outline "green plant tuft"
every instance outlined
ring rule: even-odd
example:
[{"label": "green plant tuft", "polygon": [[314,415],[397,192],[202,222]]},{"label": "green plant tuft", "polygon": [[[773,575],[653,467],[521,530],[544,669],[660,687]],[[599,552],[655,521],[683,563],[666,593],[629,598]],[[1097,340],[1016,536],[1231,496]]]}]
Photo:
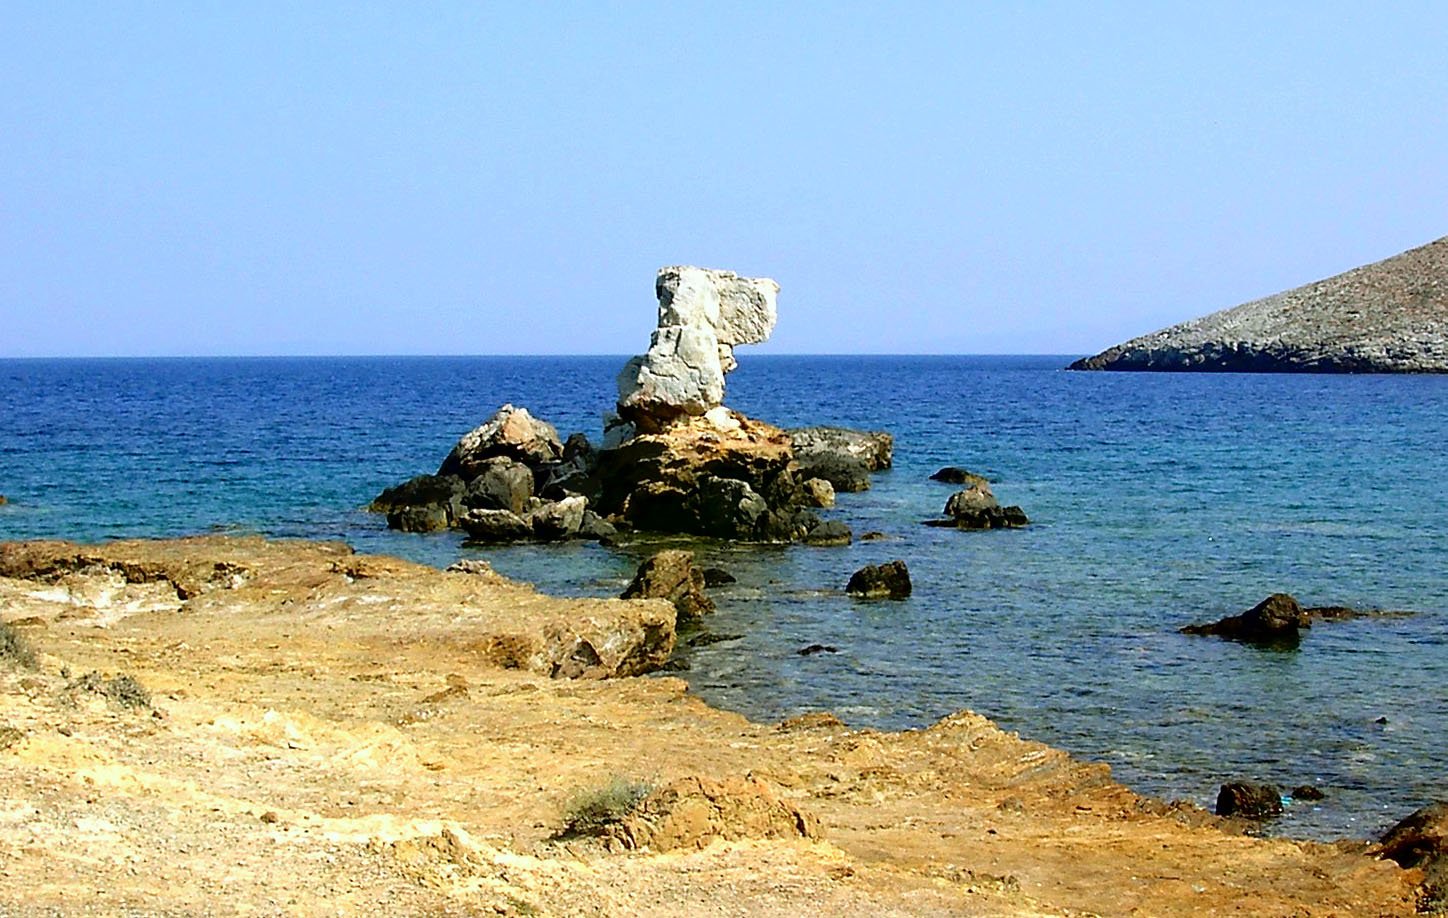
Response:
[{"label": "green plant tuft", "polygon": [[565,804],[563,811],[563,826],[557,837],[566,838],[601,835],[611,826],[617,824],[633,812],[654,789],[653,785],[649,782],[614,776],[604,786],[576,791]]}]

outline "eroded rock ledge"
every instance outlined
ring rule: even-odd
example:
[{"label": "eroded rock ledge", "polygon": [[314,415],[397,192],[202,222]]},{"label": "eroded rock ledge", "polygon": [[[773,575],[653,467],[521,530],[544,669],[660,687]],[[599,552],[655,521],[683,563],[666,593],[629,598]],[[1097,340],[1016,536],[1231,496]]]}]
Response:
[{"label": "eroded rock ledge", "polygon": [[1448,373],[1448,236],[1428,244],[1342,274],[1145,335],[1071,364],[1071,369],[1094,370],[1376,373]]}]

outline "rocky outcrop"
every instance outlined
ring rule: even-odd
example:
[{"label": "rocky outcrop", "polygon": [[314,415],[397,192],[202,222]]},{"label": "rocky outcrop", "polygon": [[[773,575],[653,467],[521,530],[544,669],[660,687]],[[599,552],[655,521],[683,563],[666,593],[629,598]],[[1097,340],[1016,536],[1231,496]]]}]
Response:
[{"label": "rocky outcrop", "polygon": [[596,474],[600,483],[599,510],[639,530],[699,535],[741,541],[782,542],[801,541],[823,521],[809,508],[788,435],[777,427],[718,408],[705,417],[680,419],[658,432],[637,434],[617,447],[600,451]]},{"label": "rocky outcrop", "polygon": [[707,582],[706,573],[695,566],[693,551],[671,549],[656,553],[641,564],[633,579],[621,595],[621,599],[666,599],[676,607],[679,623],[697,623],[705,615],[715,611],[715,603],[704,593]]},{"label": "rocky outcrop", "polygon": [[1340,606],[1303,607],[1291,594],[1280,593],[1271,595],[1247,611],[1209,623],[1189,625],[1179,629],[1182,634],[1216,636],[1235,641],[1263,646],[1286,648],[1296,647],[1300,641],[1300,630],[1309,628],[1314,621],[1329,621],[1368,617],[1401,616],[1412,613],[1375,610],[1366,611]]},{"label": "rocky outcrop", "polygon": [[679,417],[700,416],[724,403],[724,375],[735,368],[734,346],[766,341],[775,324],[778,284],[769,278],[747,278],[731,272],[687,266],[662,267],[657,276],[658,324],[646,353],[629,361],[618,376],[618,416],[641,431],[655,431]]},{"label": "rocky outcrop", "polygon": [[647,849],[657,853],[679,850],[702,849],[712,841],[775,838],[814,839],[819,837],[819,823],[814,817],[782,799],[760,778],[751,775],[720,780],[694,776],[679,779],[648,795],[626,816],[608,829],[608,835],[629,850]]},{"label": "rocky outcrop", "polygon": [[846,592],[852,596],[864,598],[906,599],[912,594],[912,585],[907,566],[903,560],[895,560],[879,565],[867,565],[854,573],[847,584]]},{"label": "rocky outcrop", "polygon": [[1217,816],[1229,817],[1233,816],[1250,819],[1263,819],[1283,814],[1282,795],[1274,785],[1234,782],[1221,785],[1215,806],[1215,812]]},{"label": "rocky outcrop", "polygon": [[1024,527],[1030,522],[1019,505],[1002,507],[994,496],[989,485],[984,479],[980,479],[967,488],[952,495],[948,498],[943,511],[947,519],[926,520],[926,524],[931,526],[969,530],[981,530]]},{"label": "rocky outcrop", "polygon": [[1274,372],[1448,373],[1448,236],[1428,244],[1342,274],[1140,337],[1071,364],[1071,369],[1118,370]]}]

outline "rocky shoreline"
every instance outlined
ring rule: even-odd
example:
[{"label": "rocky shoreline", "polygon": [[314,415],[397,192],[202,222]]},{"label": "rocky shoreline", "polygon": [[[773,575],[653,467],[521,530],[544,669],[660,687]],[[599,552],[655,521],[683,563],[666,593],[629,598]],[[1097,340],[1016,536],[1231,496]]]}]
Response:
[{"label": "rocky shoreline", "polygon": [[1370,373],[1448,373],[1448,236],[1401,254],[1316,282],[1139,337],[1070,364],[1073,370]]},{"label": "rocky shoreline", "polygon": [[110,911],[324,914],[366,909],[403,913],[722,915],[746,903],[750,914],[1195,914],[1412,915],[1433,861],[1434,818],[1427,813],[1378,850],[1365,843],[1322,844],[1244,836],[1248,824],[1142,798],[1112,781],[1108,770],[1014,736],[967,712],[903,734],[853,729],[825,712],[762,725],[702,705],[676,678],[634,676],[673,643],[676,608],[667,601],[550,599],[474,564],[446,572],[387,558],[354,555],[345,545],[217,538],[100,544],[12,543],[0,547],[0,608],[14,651],[0,662],[0,759],[9,777],[1,789],[0,899],[10,915]]}]

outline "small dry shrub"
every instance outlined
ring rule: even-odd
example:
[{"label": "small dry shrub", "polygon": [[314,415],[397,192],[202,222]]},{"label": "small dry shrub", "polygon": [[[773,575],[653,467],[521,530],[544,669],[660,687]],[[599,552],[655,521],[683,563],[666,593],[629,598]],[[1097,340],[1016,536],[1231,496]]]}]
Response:
[{"label": "small dry shrub", "polygon": [[0,622],[0,660],[11,661],[27,669],[35,669],[39,664],[34,650],[14,626],[9,623]]},{"label": "small dry shrub", "polygon": [[151,707],[151,695],[138,681],[128,674],[122,674],[107,680],[98,672],[92,671],[69,683],[66,688],[69,693],[76,694],[83,693],[98,694],[123,707],[135,709],[147,708]]},{"label": "small dry shrub", "polygon": [[570,838],[601,835],[609,827],[621,821],[633,812],[655,788],[650,782],[628,779],[614,775],[604,786],[576,791],[563,806],[563,827],[557,835],[561,838]]}]

